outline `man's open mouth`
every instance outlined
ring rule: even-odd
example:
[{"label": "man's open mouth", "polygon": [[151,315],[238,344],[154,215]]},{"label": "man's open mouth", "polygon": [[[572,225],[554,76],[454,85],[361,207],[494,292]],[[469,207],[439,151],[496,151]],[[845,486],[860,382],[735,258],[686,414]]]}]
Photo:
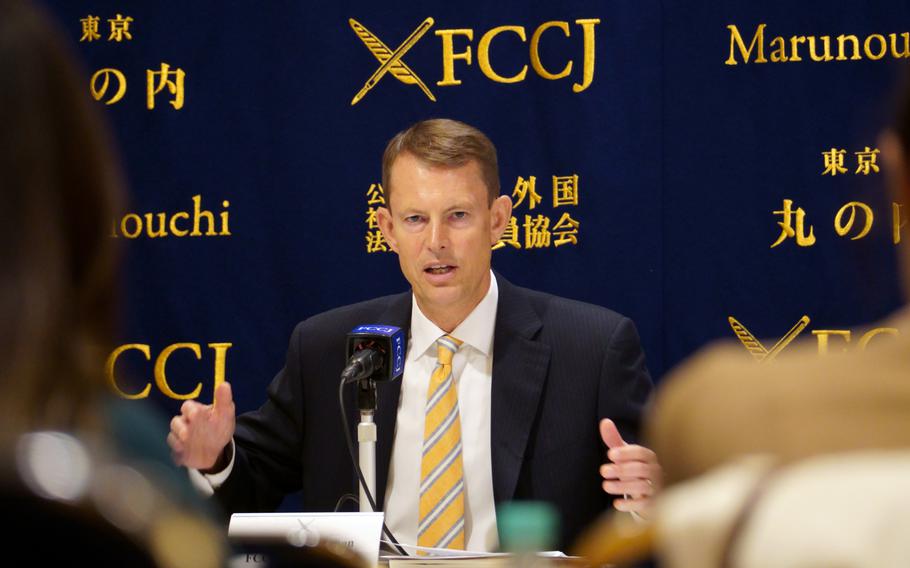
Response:
[{"label": "man's open mouth", "polygon": [[445,274],[451,272],[456,267],[449,265],[440,264],[438,265],[432,265],[424,269],[424,271],[430,274]]}]

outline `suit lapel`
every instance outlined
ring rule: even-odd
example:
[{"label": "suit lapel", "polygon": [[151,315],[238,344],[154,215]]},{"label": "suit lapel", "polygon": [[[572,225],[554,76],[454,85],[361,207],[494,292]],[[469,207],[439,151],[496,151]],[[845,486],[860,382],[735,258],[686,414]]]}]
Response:
[{"label": "suit lapel", "polygon": [[[375,420],[377,424],[376,469],[376,502],[379,509],[383,509],[395,429],[395,423],[398,409],[402,379],[400,378],[392,382],[379,385],[377,389],[378,402]],[[403,330],[405,337],[409,337],[409,331],[411,312],[412,295],[409,291],[395,297],[384,314],[375,322],[399,327]]]},{"label": "suit lapel", "polygon": [[494,339],[491,404],[491,454],[493,474],[494,498],[497,503],[509,500],[513,497],[533,424],[538,414],[539,400],[546,380],[551,348],[535,339],[543,323],[529,302],[526,291],[511,284],[496,273],[499,294]]}]

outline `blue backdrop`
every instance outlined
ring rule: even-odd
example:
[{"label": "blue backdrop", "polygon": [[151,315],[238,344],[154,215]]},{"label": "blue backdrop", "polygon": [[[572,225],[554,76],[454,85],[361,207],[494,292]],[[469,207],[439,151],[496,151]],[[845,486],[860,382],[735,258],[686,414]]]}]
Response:
[{"label": "blue backdrop", "polygon": [[[232,382],[240,411],[259,406],[267,383],[281,366],[288,336],[297,321],[329,308],[407,288],[394,256],[371,239],[370,210],[377,206],[381,151],[392,134],[425,117],[453,117],[483,129],[498,146],[503,190],[516,200],[514,241],[494,252],[494,267],[517,284],[611,307],[637,322],[654,379],[711,339],[735,337],[729,317],[770,347],[803,317],[799,337],[814,342],[813,331],[845,329],[881,317],[899,303],[893,264],[895,246],[893,203],[884,195],[877,134],[889,118],[891,94],[909,53],[910,7],[903,3],[606,1],[526,2],[233,2],[115,2],[99,0],[49,3],[85,61],[89,88],[111,121],[121,149],[133,198],[110,229],[128,253],[122,345],[111,369],[116,386],[126,394],[144,395],[174,413],[183,394],[209,400],[218,371]],[[351,101],[389,56],[398,61],[355,103]],[[858,334],[835,345],[857,349]]]}]

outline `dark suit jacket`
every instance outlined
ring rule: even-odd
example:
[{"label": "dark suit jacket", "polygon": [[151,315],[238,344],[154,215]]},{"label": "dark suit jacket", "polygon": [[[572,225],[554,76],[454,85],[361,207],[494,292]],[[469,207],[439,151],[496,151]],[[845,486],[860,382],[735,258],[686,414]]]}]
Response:
[{"label": "dark suit jacket", "polygon": [[[493,350],[491,458],[495,501],[531,499],[551,501],[562,515],[561,546],[566,546],[593,518],[608,508],[613,498],[602,491],[598,467],[605,462],[605,449],[598,432],[599,418],[613,418],[627,442],[637,438],[640,413],[652,387],[637,332],[632,321],[607,309],[514,286],[497,274],[499,294]],[[274,510],[285,494],[302,489],[304,509],[331,512],[340,496],[358,491],[344,437],[338,405],[339,376],[345,363],[344,335],[359,324],[382,323],[409,329],[412,295],[408,292],[334,309],[300,322],[292,335],[285,366],[268,387],[268,400],[259,410],[239,416],[235,436],[237,451],[233,473],[216,494],[228,512]],[[401,381],[379,386],[376,503],[384,502]],[[345,402],[352,433],[358,419],[352,387],[347,387]]]}]

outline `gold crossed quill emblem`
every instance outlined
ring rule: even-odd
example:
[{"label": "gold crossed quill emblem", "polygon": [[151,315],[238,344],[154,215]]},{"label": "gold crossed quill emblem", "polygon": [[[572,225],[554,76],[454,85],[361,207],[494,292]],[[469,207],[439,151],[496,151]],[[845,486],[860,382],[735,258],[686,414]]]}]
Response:
[{"label": "gold crossed quill emblem", "polygon": [[732,316],[728,317],[728,321],[730,325],[737,337],[757,361],[764,362],[771,361],[804,330],[810,322],[810,318],[805,314],[770,350],[766,349],[762,344],[754,335]]},{"label": "gold crossed quill emblem", "polygon": [[411,85],[416,84],[432,102],[437,100],[420,78],[401,59],[432,26],[434,22],[433,17],[428,17],[393,51],[387,46],[375,35],[354,19],[349,19],[349,24],[354,32],[367,48],[382,65],[374,72],[350,102],[352,106],[361,100],[378,82],[387,72],[403,83]]}]

